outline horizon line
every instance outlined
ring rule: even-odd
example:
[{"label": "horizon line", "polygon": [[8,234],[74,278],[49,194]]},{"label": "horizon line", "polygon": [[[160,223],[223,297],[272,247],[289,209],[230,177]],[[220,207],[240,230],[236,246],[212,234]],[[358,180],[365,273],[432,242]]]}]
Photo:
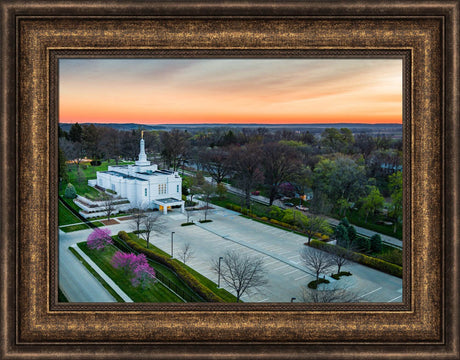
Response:
[{"label": "horizon line", "polygon": [[322,122],[314,123],[163,123],[157,124],[145,123],[125,122],[121,123],[117,122],[83,122],[74,121],[70,122],[59,122],[59,124],[73,124],[77,123],[82,124],[114,125],[133,125],[160,126],[164,126],[193,125],[235,125],[239,126],[244,125],[274,126],[301,125],[403,125],[402,123],[392,122],[367,123],[365,122],[356,123],[352,122],[334,122],[320,123]]}]

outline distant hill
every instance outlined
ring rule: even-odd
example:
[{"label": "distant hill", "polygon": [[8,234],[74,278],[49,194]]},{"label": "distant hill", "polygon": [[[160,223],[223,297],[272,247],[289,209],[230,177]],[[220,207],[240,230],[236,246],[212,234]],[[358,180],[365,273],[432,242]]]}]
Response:
[{"label": "distant hill", "polygon": [[[354,123],[316,124],[234,124],[230,123],[226,124],[172,124],[150,125],[130,123],[113,123],[101,124],[95,123],[96,126],[103,126],[125,131],[129,131],[137,129],[142,129],[147,131],[156,130],[164,130],[168,131],[174,129],[189,130],[193,132],[208,128],[259,128],[263,127],[271,130],[285,129],[303,131],[309,131],[313,133],[320,133],[327,128],[349,128],[354,133],[359,133],[363,132],[377,134],[402,134],[402,124],[358,124]],[[64,131],[68,131],[72,125],[63,123],[59,125]],[[80,123],[81,126],[90,123]]]}]

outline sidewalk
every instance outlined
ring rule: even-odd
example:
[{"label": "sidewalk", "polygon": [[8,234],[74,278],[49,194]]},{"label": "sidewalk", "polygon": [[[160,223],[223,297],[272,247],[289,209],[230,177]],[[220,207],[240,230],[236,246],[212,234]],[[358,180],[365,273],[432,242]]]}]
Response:
[{"label": "sidewalk", "polygon": [[113,280],[108,277],[87,255],[75,244],[70,246],[89,264],[89,265],[93,270],[97,272],[112,289],[126,302],[133,302],[133,300],[114,283]]}]

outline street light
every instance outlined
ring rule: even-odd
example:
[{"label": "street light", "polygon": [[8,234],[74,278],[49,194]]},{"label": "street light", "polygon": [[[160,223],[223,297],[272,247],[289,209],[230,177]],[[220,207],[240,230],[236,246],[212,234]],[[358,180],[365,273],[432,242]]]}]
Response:
[{"label": "street light", "polygon": [[290,302],[293,303],[295,299],[296,301],[296,298],[294,297],[292,297]]},{"label": "street light", "polygon": [[175,233],[176,232],[171,232],[171,258],[173,258],[173,237]]},{"label": "street light", "polygon": [[222,255],[220,258],[219,256],[218,269],[218,288],[220,288],[220,282],[221,266],[221,260],[223,259]]}]

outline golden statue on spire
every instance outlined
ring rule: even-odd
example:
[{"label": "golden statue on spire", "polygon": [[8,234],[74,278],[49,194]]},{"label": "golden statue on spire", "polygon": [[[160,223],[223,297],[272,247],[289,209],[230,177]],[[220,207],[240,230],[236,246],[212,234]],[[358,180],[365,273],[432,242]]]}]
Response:
[{"label": "golden statue on spire", "polygon": [[144,131],[142,129],[141,134],[141,139],[143,139],[143,135]]}]

